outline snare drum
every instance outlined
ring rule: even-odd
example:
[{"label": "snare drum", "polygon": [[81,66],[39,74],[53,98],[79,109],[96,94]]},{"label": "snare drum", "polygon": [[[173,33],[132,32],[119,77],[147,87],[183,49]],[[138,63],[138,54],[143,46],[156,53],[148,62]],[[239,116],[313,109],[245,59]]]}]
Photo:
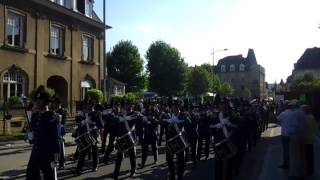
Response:
[{"label": "snare drum", "polygon": [[96,143],[96,141],[91,135],[88,131],[87,133],[85,133],[75,138],[75,141],[78,146],[78,150],[81,152],[85,150],[90,147]]},{"label": "snare drum", "polygon": [[179,133],[179,134],[175,136],[167,141],[167,149],[170,154],[177,154],[185,150],[189,145],[189,144],[186,139],[184,135],[181,133]]},{"label": "snare drum", "polygon": [[220,142],[215,144],[214,148],[215,154],[215,158],[218,160],[222,160],[227,159],[233,156],[237,153],[237,149],[235,145],[228,139],[225,139],[221,141]]},{"label": "snare drum", "polygon": [[125,134],[117,139],[115,143],[115,148],[120,152],[124,152],[128,150],[129,149],[133,148],[135,144],[135,142],[132,136],[131,132],[129,132]]}]

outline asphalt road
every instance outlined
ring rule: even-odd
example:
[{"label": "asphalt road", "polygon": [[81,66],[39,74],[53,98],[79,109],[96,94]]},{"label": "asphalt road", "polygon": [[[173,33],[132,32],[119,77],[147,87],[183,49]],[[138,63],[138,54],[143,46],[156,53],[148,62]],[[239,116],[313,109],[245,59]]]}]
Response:
[{"label": "asphalt road", "polygon": [[[244,161],[241,167],[239,176],[234,179],[238,180],[287,180],[288,172],[282,170],[277,167],[280,162],[281,157],[280,136],[280,127],[275,124],[269,124],[269,129],[265,132],[257,145],[251,152],[247,152],[245,156]],[[29,159],[31,146],[21,141],[16,141],[14,142],[0,142],[0,179],[25,179],[25,173],[27,164]],[[121,179],[165,180],[167,177],[168,170],[165,160],[165,155],[162,147],[160,148],[159,161],[158,165],[152,165],[153,161],[153,157],[148,155],[147,166],[143,169],[137,169],[137,178],[129,178],[130,168],[129,158],[125,158],[122,163],[120,177],[119,179]],[[94,173],[90,171],[91,163],[89,160],[85,165],[86,172],[80,176],[75,176],[75,163],[70,158],[68,159],[66,169],[59,171],[58,175],[59,179],[77,180],[82,179],[94,180],[103,179],[111,179],[110,176],[114,169],[114,153],[111,158],[111,164],[107,165],[101,163],[98,171]],[[212,154],[210,160],[202,160],[195,168],[189,163],[186,168],[185,175],[185,180],[214,180],[214,162]],[[320,143],[318,138],[316,146],[316,160],[315,175],[307,178],[307,180],[320,180]],[[67,146],[66,153],[69,157],[75,152],[75,146],[71,144]],[[139,147],[137,151],[138,152],[137,165],[141,160],[141,151]],[[100,162],[102,162],[102,156],[100,156]],[[67,141],[72,141],[72,138]]]}]

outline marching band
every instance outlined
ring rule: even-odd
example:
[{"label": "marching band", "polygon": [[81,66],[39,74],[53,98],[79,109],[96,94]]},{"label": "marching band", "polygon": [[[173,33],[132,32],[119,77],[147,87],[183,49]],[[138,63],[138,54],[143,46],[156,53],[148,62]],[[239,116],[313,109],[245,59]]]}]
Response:
[{"label": "marching band", "polygon": [[[77,163],[75,174],[81,175],[84,162],[87,156],[91,157],[92,162],[92,171],[97,171],[99,163],[99,151],[104,157],[104,163],[109,165],[111,152],[116,151],[115,169],[112,175],[112,179],[118,179],[121,165],[125,153],[129,155],[131,168],[130,178],[136,176],[137,167],[137,146],[141,146],[141,163],[138,164],[141,170],[145,167],[150,145],[154,159],[154,164],[158,164],[158,148],[165,148],[166,160],[168,167],[168,180],[183,180],[186,163],[190,161],[195,167],[204,155],[206,161],[210,156],[210,149],[213,148],[215,164],[215,179],[222,180],[230,180],[239,173],[239,168],[245,152],[250,151],[268,125],[268,114],[272,109],[270,103],[257,101],[249,102],[242,99],[216,99],[215,103],[197,104],[184,103],[180,101],[150,101],[133,104],[125,102],[113,102],[104,106],[85,100],[78,109],[75,119],[76,127],[72,133],[78,147],[73,158]],[[30,141],[33,145],[32,151],[27,170],[27,179],[39,179],[41,169],[46,179],[57,179],[56,168],[64,168],[65,161],[64,146],[65,125],[67,113],[62,107],[58,98],[49,99],[40,87],[38,88],[29,126],[33,136]],[[162,146],[163,135],[165,138],[165,146]],[[102,142],[98,152],[100,138]],[[174,160],[176,156],[176,166]]]}]

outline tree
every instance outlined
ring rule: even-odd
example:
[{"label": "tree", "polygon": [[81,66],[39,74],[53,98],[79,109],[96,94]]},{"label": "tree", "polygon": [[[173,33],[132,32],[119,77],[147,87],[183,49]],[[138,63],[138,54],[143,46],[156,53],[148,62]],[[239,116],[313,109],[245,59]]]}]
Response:
[{"label": "tree", "polygon": [[226,82],[222,82],[224,83],[221,83],[218,93],[225,96],[229,96],[233,95],[234,91],[234,90],[230,84]]},{"label": "tree", "polygon": [[126,89],[129,92],[135,92],[140,91],[146,87],[146,75],[143,71],[143,64],[144,62],[140,55],[137,46],[133,45],[131,41],[121,41],[113,47],[111,51],[107,53],[107,67],[109,76],[123,82],[127,84]]},{"label": "tree", "polygon": [[191,71],[189,75],[188,84],[188,91],[191,95],[198,96],[202,95],[208,92],[211,88],[210,89],[212,82],[211,77],[212,75],[203,67],[202,66],[198,67],[196,65]]},{"label": "tree", "polygon": [[188,67],[184,60],[177,49],[162,41],[157,41],[152,43],[146,53],[146,58],[148,62],[147,65],[147,70],[149,74],[149,90],[156,92],[161,95],[167,96],[172,95],[179,95],[183,94],[186,89],[186,85],[188,73]]},{"label": "tree", "polygon": [[306,71],[303,75],[298,77],[292,81],[291,89],[297,91],[301,91],[316,90],[320,90],[320,79],[315,77],[312,72]]},{"label": "tree", "polygon": [[212,65],[208,64],[210,63],[205,63],[200,66],[201,67],[207,70],[207,72],[211,73],[212,75],[213,69]]}]

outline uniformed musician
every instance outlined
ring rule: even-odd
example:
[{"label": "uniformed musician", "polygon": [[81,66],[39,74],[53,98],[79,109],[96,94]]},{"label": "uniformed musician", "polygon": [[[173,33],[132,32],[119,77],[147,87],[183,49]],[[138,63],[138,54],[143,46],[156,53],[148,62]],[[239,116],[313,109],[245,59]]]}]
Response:
[{"label": "uniformed musician", "polygon": [[[176,167],[174,164],[174,156],[176,155],[177,159],[177,180],[181,180],[183,179],[185,164],[185,152],[183,151],[177,154],[173,154],[167,148],[166,151],[166,160],[168,165],[169,171],[169,180],[175,180],[176,178]],[[172,113],[171,118],[166,120],[168,124],[168,129],[166,135],[166,139],[167,141],[172,138],[179,134],[182,131],[183,127],[183,122],[184,122],[183,118],[180,113],[179,107],[178,105],[174,103],[172,109]]]},{"label": "uniformed musician", "polygon": [[40,86],[35,93],[35,100],[32,117],[31,118],[31,127],[33,134],[33,138],[32,142],[33,146],[29,162],[27,167],[27,171],[26,180],[33,180],[40,179],[40,170],[43,174],[45,180],[56,180],[56,166],[60,152],[59,135],[58,123],[59,119],[55,112],[51,111],[48,106],[49,96],[45,91],[44,86]]},{"label": "uniformed musician", "polygon": [[157,114],[154,107],[151,106],[146,113],[146,117],[145,115],[143,119],[143,124],[144,140],[142,144],[142,160],[140,166],[140,168],[143,168],[145,165],[147,158],[148,151],[149,147],[149,145],[151,145],[152,151],[154,158],[154,164],[157,164],[158,158],[157,139],[158,132],[158,128],[159,122],[157,118]]},{"label": "uniformed musician", "polygon": [[[228,100],[222,100],[220,103],[219,107],[219,111],[220,111],[218,115],[214,120],[213,124],[209,127],[214,129],[214,139],[215,143],[218,143],[226,139],[230,139],[232,135],[232,128],[236,128],[236,125],[231,122],[231,113],[229,108],[229,104]],[[220,160],[221,159],[215,158],[215,179],[224,180],[231,180],[233,176],[234,171],[233,166],[233,157],[228,158]]]},{"label": "uniformed musician", "polygon": [[[117,138],[119,138],[126,134],[130,132],[135,142],[136,136],[135,138],[134,126],[136,122],[136,117],[133,111],[133,109],[132,105],[128,103],[126,108],[126,104],[123,103],[123,105],[121,109],[121,113],[117,115],[118,119]],[[133,144],[132,148],[131,148],[127,150],[130,160],[131,170],[130,177],[135,177],[136,175],[136,148]],[[114,179],[118,179],[122,161],[124,157],[124,152],[118,150],[116,156],[116,160],[114,172],[113,171],[112,178]]]}]

